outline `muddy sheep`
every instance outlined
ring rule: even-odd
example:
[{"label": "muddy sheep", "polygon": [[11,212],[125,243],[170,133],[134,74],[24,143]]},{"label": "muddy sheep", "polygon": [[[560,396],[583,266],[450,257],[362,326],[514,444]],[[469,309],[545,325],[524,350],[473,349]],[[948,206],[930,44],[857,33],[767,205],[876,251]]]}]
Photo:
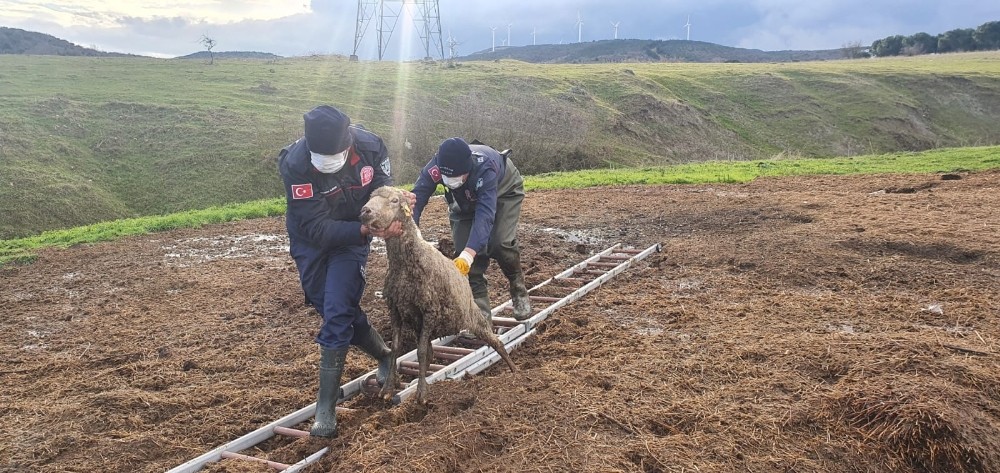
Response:
[{"label": "muddy sheep", "polygon": [[[419,369],[417,401],[425,404],[427,385],[425,378],[432,355],[431,340],[466,330],[496,350],[514,373],[516,368],[504,346],[492,329],[490,320],[485,318],[475,302],[468,282],[455,267],[453,262],[424,240],[412,217],[412,213],[404,194],[399,188],[383,187],[373,192],[368,203],[362,208],[360,216],[362,223],[374,230],[384,230],[397,220],[402,223],[402,235],[386,238],[388,266],[383,292],[390,313],[393,359],[400,357],[401,333],[403,329],[410,329],[416,333]],[[392,396],[398,379],[397,366],[393,363],[380,393],[388,399]]]}]

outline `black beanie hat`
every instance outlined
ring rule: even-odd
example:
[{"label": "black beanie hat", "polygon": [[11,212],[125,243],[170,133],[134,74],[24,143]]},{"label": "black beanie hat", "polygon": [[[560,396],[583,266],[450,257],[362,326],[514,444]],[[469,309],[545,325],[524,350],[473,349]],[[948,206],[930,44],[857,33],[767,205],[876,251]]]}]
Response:
[{"label": "black beanie hat", "polygon": [[350,124],[350,118],[336,108],[325,105],[321,105],[304,114],[306,144],[311,152],[324,155],[332,155],[346,150],[352,143],[352,138],[348,128]]},{"label": "black beanie hat", "polygon": [[450,177],[460,176],[469,173],[472,168],[471,149],[467,143],[461,138],[456,137],[445,140],[440,146],[438,152],[438,166],[442,175]]}]

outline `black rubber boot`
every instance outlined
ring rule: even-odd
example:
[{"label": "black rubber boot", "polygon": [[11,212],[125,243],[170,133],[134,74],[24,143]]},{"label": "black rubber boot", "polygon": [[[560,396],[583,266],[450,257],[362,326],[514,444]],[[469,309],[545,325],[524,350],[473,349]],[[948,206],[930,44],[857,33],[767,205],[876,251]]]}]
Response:
[{"label": "black rubber boot", "polygon": [[337,435],[336,420],[336,405],[340,392],[340,381],[348,351],[346,348],[334,350],[321,348],[321,360],[319,372],[319,388],[316,405],[315,420],[310,431],[310,435],[320,437],[333,437]]},{"label": "black rubber boot", "polygon": [[378,362],[378,369],[376,374],[376,378],[379,384],[383,385],[393,362],[392,353],[391,349],[387,347],[383,339],[380,335],[374,328],[369,326],[369,330],[364,336],[360,337],[356,345],[363,351]]}]

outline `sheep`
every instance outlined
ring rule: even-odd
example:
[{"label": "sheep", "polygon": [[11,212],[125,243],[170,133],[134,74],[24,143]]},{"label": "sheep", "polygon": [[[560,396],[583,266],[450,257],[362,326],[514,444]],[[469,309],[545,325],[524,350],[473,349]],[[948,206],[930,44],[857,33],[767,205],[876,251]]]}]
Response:
[{"label": "sheep", "polygon": [[[382,294],[390,313],[393,359],[400,357],[401,333],[404,328],[412,330],[416,333],[419,370],[417,396],[418,403],[426,404],[427,383],[425,379],[432,354],[430,340],[443,336],[457,334],[464,329],[482,340],[499,353],[513,373],[517,370],[504,346],[492,329],[490,320],[484,316],[476,304],[468,282],[455,267],[453,262],[424,240],[412,217],[412,212],[402,190],[391,187],[381,187],[373,192],[368,202],[361,210],[360,221],[374,231],[386,230],[395,220],[401,222],[402,232],[400,236],[386,238],[388,268]],[[394,394],[393,388],[397,385],[397,365],[393,363],[380,392],[388,401]]]}]

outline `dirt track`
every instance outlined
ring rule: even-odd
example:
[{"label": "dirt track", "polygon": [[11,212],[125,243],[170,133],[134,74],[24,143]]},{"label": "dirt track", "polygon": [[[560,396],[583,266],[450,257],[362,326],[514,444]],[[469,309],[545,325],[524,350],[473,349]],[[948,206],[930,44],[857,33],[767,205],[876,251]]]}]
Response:
[{"label": "dirt track", "polygon": [[[1000,471],[1000,171],[943,180],[939,175],[765,179],[746,185],[636,187],[528,193],[520,229],[529,284],[538,283],[617,241],[643,248],[661,241],[665,249],[544,322],[537,338],[513,353],[517,375],[497,366],[467,381],[432,385],[429,408],[409,403],[391,409],[369,397],[349,402],[358,411],[341,417],[341,436],[333,440],[271,441],[272,460],[293,462],[327,444],[333,449],[314,471]],[[156,234],[104,244],[43,252],[36,264],[0,269],[0,471],[163,471],[314,401],[318,350],[312,340],[319,319],[304,305],[279,218]],[[364,305],[376,327],[387,334],[385,305],[373,296],[385,273],[384,255],[372,256]],[[438,201],[429,210],[423,234],[430,239],[447,235],[443,207]],[[265,468],[228,459],[206,471],[269,471]],[[352,350],[347,377],[372,369],[373,361]],[[496,302],[506,289],[495,265],[488,274]]]}]

